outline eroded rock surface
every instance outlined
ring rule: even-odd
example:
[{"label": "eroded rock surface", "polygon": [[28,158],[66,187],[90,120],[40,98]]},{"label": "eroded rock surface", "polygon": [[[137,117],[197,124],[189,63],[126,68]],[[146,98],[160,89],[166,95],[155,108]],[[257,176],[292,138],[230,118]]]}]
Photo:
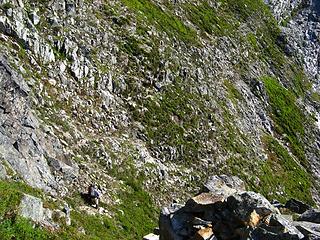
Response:
[{"label": "eroded rock surface", "polygon": [[[28,86],[21,76],[17,74],[15,70],[9,65],[4,57],[0,57],[0,86],[2,90],[0,93],[0,120],[1,124],[0,129],[0,157],[20,176],[31,186],[42,189],[55,195],[57,191],[63,192],[63,182],[58,182],[48,162],[48,159],[54,159],[57,163],[67,165],[62,162],[66,159],[59,140],[55,136],[51,136],[43,131],[40,124],[31,107],[30,96],[30,90]],[[62,174],[67,173],[62,171],[64,168],[53,169]]]}]

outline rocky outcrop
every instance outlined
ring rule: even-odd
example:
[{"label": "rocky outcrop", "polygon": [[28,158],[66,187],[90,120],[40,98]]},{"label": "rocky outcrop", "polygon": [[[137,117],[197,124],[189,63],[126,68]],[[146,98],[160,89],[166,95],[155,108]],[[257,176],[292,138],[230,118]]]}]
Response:
[{"label": "rocky outcrop", "polygon": [[[217,191],[212,191],[201,193],[187,201],[185,205],[172,204],[171,206],[163,208],[160,214],[159,227],[160,225],[160,240],[177,240],[192,239],[211,240],[215,239],[222,240],[242,239],[263,240],[281,239],[282,240],[317,239],[320,233],[317,221],[318,219],[316,210],[309,210],[305,212],[299,217],[299,221],[294,222],[292,216],[280,214],[286,212],[290,210],[278,205],[279,209],[274,206],[265,198],[261,194],[246,191],[242,188],[236,189],[235,187],[230,193],[230,187],[226,185],[236,179],[237,184],[232,186],[242,186],[242,181],[234,177],[220,176],[213,176],[205,186],[217,186],[210,189]],[[221,182],[222,178],[225,183]],[[292,203],[294,200],[288,201]],[[230,195],[226,198],[229,193]]]},{"label": "rocky outcrop", "polygon": [[30,90],[27,84],[7,62],[5,58],[1,56],[0,61],[0,86],[2,90],[0,93],[0,119],[1,123],[0,130],[0,156],[14,172],[29,184],[34,187],[42,189],[54,195],[59,191],[63,193],[63,182],[57,180],[53,170],[62,175],[66,173],[62,167],[52,169],[52,165],[50,159],[54,159],[55,162],[66,165],[64,162],[65,158],[61,144],[56,137],[44,132],[41,124],[31,108],[30,94]]}]

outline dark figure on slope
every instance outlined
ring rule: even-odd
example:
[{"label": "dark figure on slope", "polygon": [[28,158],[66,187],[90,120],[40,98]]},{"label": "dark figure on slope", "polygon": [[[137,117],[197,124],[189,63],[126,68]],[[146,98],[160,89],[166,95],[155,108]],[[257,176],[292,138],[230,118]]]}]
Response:
[{"label": "dark figure on slope", "polygon": [[96,185],[91,184],[88,189],[88,195],[92,204],[93,204],[92,206],[96,208],[100,207],[99,206],[100,192],[97,187]]}]

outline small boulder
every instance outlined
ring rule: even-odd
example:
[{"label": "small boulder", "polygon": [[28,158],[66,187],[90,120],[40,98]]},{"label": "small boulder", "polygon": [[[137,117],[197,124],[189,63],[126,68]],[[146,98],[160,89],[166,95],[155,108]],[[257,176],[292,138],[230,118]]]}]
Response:
[{"label": "small boulder", "polygon": [[273,227],[278,229],[278,234],[282,235],[284,234],[289,235],[294,238],[300,239],[304,238],[304,235],[294,226],[292,222],[289,221],[280,215],[277,215],[273,214],[270,219],[269,224],[270,227]]},{"label": "small boulder", "polygon": [[319,237],[317,239],[320,239],[320,224],[310,223],[312,222],[295,221],[297,222],[293,222],[293,225],[308,239],[316,239],[315,237]]},{"label": "small boulder", "polygon": [[44,219],[44,211],[43,204],[42,200],[36,197],[30,195],[24,194],[24,195],[21,201],[19,209],[19,215],[25,218],[31,219],[33,221],[39,223],[43,221]]},{"label": "small boulder", "polygon": [[308,205],[298,200],[294,199],[290,199],[290,200],[286,202],[285,207],[290,210],[296,213],[297,213],[301,214],[310,209],[312,208]]},{"label": "small boulder", "polygon": [[300,221],[304,221],[316,223],[320,223],[320,210],[311,209],[306,211],[301,215],[300,216],[298,219]]},{"label": "small boulder", "polygon": [[159,235],[156,235],[152,233],[149,234],[143,237],[143,240],[159,240]]}]

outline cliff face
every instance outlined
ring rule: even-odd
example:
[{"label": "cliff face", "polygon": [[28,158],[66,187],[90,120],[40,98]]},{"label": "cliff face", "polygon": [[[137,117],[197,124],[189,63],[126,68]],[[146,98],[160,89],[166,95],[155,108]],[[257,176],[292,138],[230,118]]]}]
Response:
[{"label": "cliff face", "polygon": [[[268,197],[283,200],[292,196],[308,202],[319,202],[320,121],[319,116],[319,54],[318,27],[319,5],[314,1],[264,1],[270,8],[258,0],[202,1],[158,1],[138,0],[90,1],[80,0],[26,1],[22,0],[12,1],[0,0],[1,84],[6,91],[1,92],[1,164],[8,179],[19,179],[60,199],[77,196],[91,182],[98,183],[103,193],[103,202],[108,204],[107,210],[112,212],[111,205],[118,206],[135,202],[146,205],[141,198],[131,199],[143,193],[151,204],[159,205],[173,198],[178,200],[196,189],[195,185],[211,173],[233,174],[241,177],[251,189],[259,191]],[[122,207],[126,214],[139,215],[138,211],[128,212],[129,207]],[[123,223],[120,213],[116,219]]]}]

